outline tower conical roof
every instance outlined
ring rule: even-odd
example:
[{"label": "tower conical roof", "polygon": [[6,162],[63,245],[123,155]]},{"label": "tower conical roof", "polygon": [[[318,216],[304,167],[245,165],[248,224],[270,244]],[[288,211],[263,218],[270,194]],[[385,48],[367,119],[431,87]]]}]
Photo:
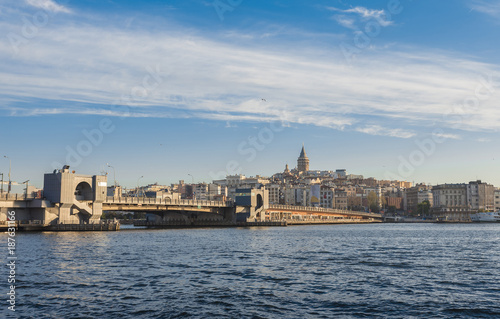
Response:
[{"label": "tower conical roof", "polygon": [[303,144],[302,148],[299,158],[307,158],[307,157],[304,146]]}]

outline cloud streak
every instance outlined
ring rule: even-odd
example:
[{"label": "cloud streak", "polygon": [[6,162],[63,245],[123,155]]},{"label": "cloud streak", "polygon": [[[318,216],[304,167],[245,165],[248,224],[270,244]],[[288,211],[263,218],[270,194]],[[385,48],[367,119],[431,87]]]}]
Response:
[{"label": "cloud streak", "polygon": [[451,139],[460,140],[461,138],[461,136],[457,134],[443,133],[433,133],[432,135],[439,138],[444,139]]},{"label": "cloud streak", "polygon": [[500,1],[496,0],[489,1],[479,0],[472,0],[470,4],[471,9],[475,11],[489,15],[493,17],[498,18],[500,17]]},{"label": "cloud streak", "polygon": [[372,135],[387,136],[401,138],[410,138],[415,136],[416,134],[413,132],[407,130],[401,129],[392,129],[383,127],[379,125],[370,125],[362,128],[358,128],[357,131],[360,132]]},{"label": "cloud streak", "polygon": [[[232,44],[189,31],[176,29],[157,31],[142,29],[127,32],[108,26],[94,26],[62,23],[49,26],[17,54],[13,54],[8,42],[0,42],[0,58],[4,62],[0,70],[0,108],[12,116],[40,116],[52,114],[90,114],[112,116],[124,116],[113,107],[124,104],[130,117],[192,117],[222,121],[268,121],[281,120],[285,115],[287,122],[403,138],[413,137],[417,129],[425,128],[431,122],[444,127],[451,126],[443,116],[453,111],[453,106],[474,93],[478,82],[478,74],[491,74],[495,79],[499,76],[498,66],[484,64],[449,53],[436,53],[415,48],[402,48],[391,53],[372,51],[359,58],[355,65],[345,65],[341,53],[322,49],[293,51],[282,49],[285,45],[263,48]],[[489,100],[483,101],[478,109],[469,111],[460,128],[471,130],[496,130],[500,114],[494,101],[499,101],[499,87]],[[143,90],[147,76],[161,79],[160,84],[153,89]],[[353,13],[372,18],[380,13],[353,8]],[[4,21],[0,26],[5,32],[15,30],[16,26]],[[40,101],[55,102],[46,108],[40,105]],[[81,109],[81,103],[95,106]]]},{"label": "cloud streak", "polygon": [[[339,12],[345,14],[351,14],[356,15],[365,20],[374,19],[378,21],[380,25],[386,27],[394,23],[387,19],[387,15],[385,10],[377,10],[365,8],[366,7],[357,6],[356,7],[345,10],[333,7],[326,8],[331,11]],[[348,28],[352,28],[354,21],[345,17],[344,15],[334,17],[341,25]]]},{"label": "cloud streak", "polygon": [[49,12],[59,13],[60,12],[67,13],[71,13],[71,10],[62,5],[58,4],[54,1],[50,0],[26,0],[26,3],[31,6],[42,9]]}]

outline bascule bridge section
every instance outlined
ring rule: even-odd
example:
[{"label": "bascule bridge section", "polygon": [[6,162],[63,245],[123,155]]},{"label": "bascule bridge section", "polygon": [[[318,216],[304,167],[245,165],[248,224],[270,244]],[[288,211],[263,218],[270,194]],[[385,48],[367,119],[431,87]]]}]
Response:
[{"label": "bascule bridge section", "polygon": [[45,224],[55,223],[58,224],[88,224],[99,223],[102,213],[102,207],[107,195],[107,177],[100,175],[80,175],[70,171],[67,165],[60,170],[56,170],[52,173],[44,175],[44,198],[51,203],[53,207],[46,208],[48,217],[50,221],[45,220]]}]

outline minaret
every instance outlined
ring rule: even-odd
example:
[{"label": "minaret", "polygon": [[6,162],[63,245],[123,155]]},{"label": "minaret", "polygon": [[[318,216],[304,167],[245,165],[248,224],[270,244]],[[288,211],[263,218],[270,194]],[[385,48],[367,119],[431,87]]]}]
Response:
[{"label": "minaret", "polygon": [[290,173],[289,167],[287,163],[284,171],[285,174],[286,172],[286,174]]},{"label": "minaret", "polygon": [[303,144],[301,152],[299,157],[297,161],[297,168],[299,172],[305,172],[309,171],[309,160],[307,156],[305,151],[304,144]]}]

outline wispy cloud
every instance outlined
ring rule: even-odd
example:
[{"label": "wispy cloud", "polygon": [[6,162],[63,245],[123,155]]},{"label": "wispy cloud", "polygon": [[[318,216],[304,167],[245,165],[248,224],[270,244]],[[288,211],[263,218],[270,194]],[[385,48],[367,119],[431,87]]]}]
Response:
[{"label": "wispy cloud", "polygon": [[473,10],[498,18],[500,17],[500,1],[496,0],[484,1],[486,0],[472,0],[470,3],[470,8]]},{"label": "wispy cloud", "polygon": [[[353,8],[347,9],[341,9],[333,7],[328,7],[327,10],[339,12],[346,14],[351,14],[356,15],[365,20],[374,19],[379,22],[381,26],[390,26],[393,22],[387,19],[387,15],[384,10],[377,10],[365,8],[365,7],[358,6]],[[347,21],[344,19],[336,19],[341,25],[346,26],[340,22]]]},{"label": "wispy cloud", "polygon": [[27,4],[37,8],[43,9],[43,10],[51,12],[58,12],[71,13],[71,10],[64,6],[59,4],[54,1],[50,0],[26,0]]},{"label": "wispy cloud", "polygon": [[337,23],[346,28],[353,29],[357,29],[357,27],[355,25],[355,20],[347,17],[344,15],[335,15],[333,18]]},{"label": "wispy cloud", "polygon": [[433,135],[439,138],[446,139],[451,139],[460,140],[461,138],[461,136],[457,134],[443,133],[433,133]]},{"label": "wispy cloud", "polygon": [[[3,62],[0,72],[0,112],[20,116],[69,113],[114,116],[125,116],[112,107],[121,104],[130,109],[127,116],[142,117],[193,117],[233,123],[237,121],[284,121],[294,124],[312,125],[342,130],[354,130],[368,134],[408,138],[432,122],[444,128],[451,126],[444,115],[454,111],[454,106],[474,94],[479,82],[478,74],[491,74],[496,80],[500,74],[498,66],[480,63],[449,53],[437,53],[420,48],[401,48],[388,52],[371,51],[349,67],[344,64],[341,52],[310,47],[291,51],[282,42],[275,46],[249,46],[212,38],[181,29],[155,31],[145,28],[126,32],[109,26],[79,27],[77,23],[60,23],[49,26],[16,54],[12,54],[12,49],[8,41],[0,42],[0,58]],[[463,116],[460,129],[477,130],[497,130],[500,114],[496,101],[500,100],[500,87],[475,110],[467,110],[467,116]],[[1,22],[0,27],[5,34],[18,31],[18,25]],[[143,91],[145,83],[151,85],[151,78],[160,78],[160,82],[156,87]],[[96,105],[82,109],[81,103]],[[46,101],[46,108],[39,101]]]},{"label": "wispy cloud", "polygon": [[416,134],[413,132],[403,129],[398,129],[400,128],[395,129],[387,128],[377,125],[371,125],[364,127],[355,129],[359,132],[360,132],[372,135],[387,136],[401,138],[410,138],[415,136]]}]

